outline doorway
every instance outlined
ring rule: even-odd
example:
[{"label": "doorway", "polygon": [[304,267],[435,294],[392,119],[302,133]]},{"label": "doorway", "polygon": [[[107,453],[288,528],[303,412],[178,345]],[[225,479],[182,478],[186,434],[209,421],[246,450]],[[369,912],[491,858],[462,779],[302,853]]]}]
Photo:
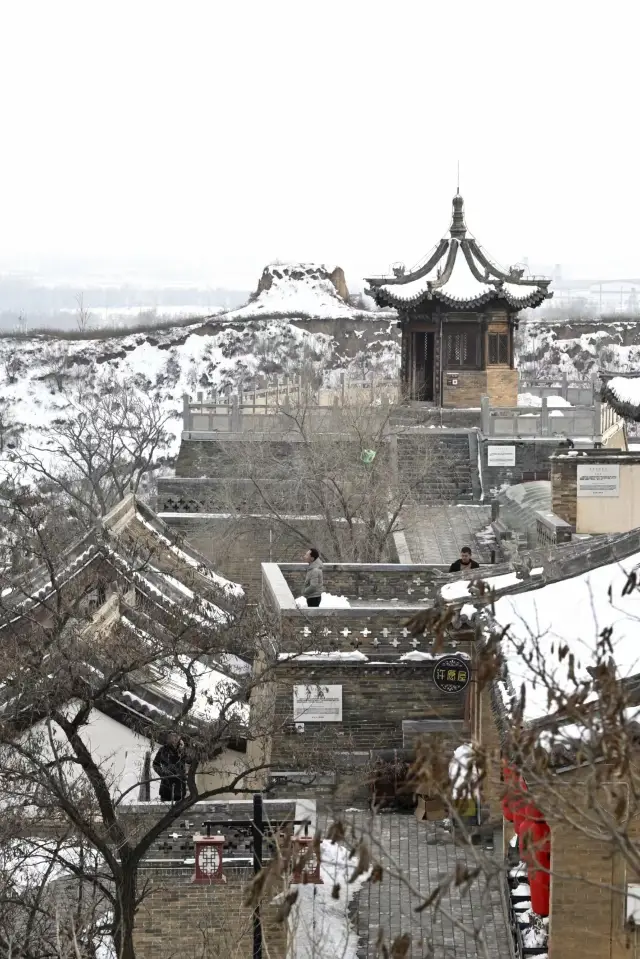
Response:
[{"label": "doorway", "polygon": [[415,332],[413,345],[414,369],[412,399],[424,402],[434,402],[434,354],[435,332]]}]

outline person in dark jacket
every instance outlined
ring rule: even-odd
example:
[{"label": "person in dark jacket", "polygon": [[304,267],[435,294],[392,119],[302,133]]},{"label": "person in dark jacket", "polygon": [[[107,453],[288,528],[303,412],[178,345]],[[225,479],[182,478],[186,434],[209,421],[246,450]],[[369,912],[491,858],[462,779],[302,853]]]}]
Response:
[{"label": "person in dark jacket", "polygon": [[479,565],[476,561],[472,559],[472,552],[470,547],[466,546],[461,549],[460,558],[452,564],[449,569],[449,573],[462,572],[466,572],[474,569],[478,569]]},{"label": "person in dark jacket", "polygon": [[176,733],[171,733],[168,738],[167,743],[159,749],[153,761],[153,767],[160,780],[160,788],[159,793],[161,801],[175,803],[181,801],[186,793],[186,759],[184,743]]},{"label": "person in dark jacket", "polygon": [[319,607],[321,600],[323,589],[323,564],[319,557],[318,549],[312,548],[305,553],[304,559],[308,564],[308,568],[303,589],[303,595],[306,599],[308,607]]}]

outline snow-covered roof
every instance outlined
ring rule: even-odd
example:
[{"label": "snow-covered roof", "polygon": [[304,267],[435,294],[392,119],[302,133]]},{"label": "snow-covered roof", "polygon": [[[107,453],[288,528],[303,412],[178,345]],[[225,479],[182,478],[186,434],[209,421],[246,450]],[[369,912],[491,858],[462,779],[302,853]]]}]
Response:
[{"label": "snow-covered roof", "polygon": [[[87,533],[84,538],[62,554],[56,572],[56,590],[70,582],[95,561],[106,561],[144,593],[151,596],[170,609],[183,608],[186,615],[214,624],[226,623],[245,595],[242,587],[217,574],[206,559],[185,543],[133,494],[129,494],[102,520],[100,527]],[[3,591],[3,604],[18,613],[26,607],[46,600],[54,590],[48,568],[42,566]]]},{"label": "snow-covered roof", "polygon": [[524,270],[513,268],[504,271],[485,253],[473,237],[467,234],[464,217],[462,196],[456,195],[453,201],[453,217],[449,237],[442,240],[433,253],[424,263],[410,272],[398,271],[391,277],[371,277],[367,279],[370,294],[380,306],[394,307],[402,310],[433,299],[453,308],[475,308],[492,301],[501,301],[516,310],[537,306],[552,295],[548,291],[549,280],[541,277],[524,277]]},{"label": "snow-covered roof", "polygon": [[640,373],[628,375],[615,375],[601,374],[603,380],[602,397],[621,417],[635,421],[640,421]]},{"label": "snow-covered roof", "polygon": [[[640,551],[622,561],[610,563],[573,577],[549,584],[541,588],[502,597],[495,602],[493,618],[500,629],[509,629],[501,643],[511,685],[518,693],[523,682],[526,690],[525,720],[529,721],[547,715],[554,707],[549,702],[546,686],[535,673],[542,668],[552,683],[568,695],[577,687],[570,677],[570,669],[575,669],[576,683],[589,678],[588,668],[596,664],[596,653],[604,629],[612,628],[611,645],[619,677],[624,678],[640,673],[640,591],[636,588],[625,594],[629,574],[640,567]],[[575,659],[571,662],[568,654],[561,661],[558,652],[566,644]],[[525,658],[530,654],[534,657],[530,664]]]}]

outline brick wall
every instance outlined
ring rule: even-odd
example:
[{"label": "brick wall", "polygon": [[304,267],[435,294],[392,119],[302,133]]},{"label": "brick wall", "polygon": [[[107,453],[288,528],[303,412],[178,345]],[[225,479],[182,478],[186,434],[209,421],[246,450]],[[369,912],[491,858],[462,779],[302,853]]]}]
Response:
[{"label": "brick wall", "polygon": [[[551,901],[549,959],[622,959],[630,955],[626,926],[625,886],[627,882],[637,881],[630,866],[611,840],[587,834],[567,821],[551,821]],[[582,820],[579,811],[585,796],[585,788],[580,781],[580,771],[569,776],[573,781],[568,787],[561,783],[570,795],[572,805],[579,810],[575,815],[571,812],[565,819]],[[636,847],[640,836],[640,825],[637,816],[627,825],[627,833],[632,847]],[[575,930],[580,930],[582,934],[578,937]]]},{"label": "brick wall", "polygon": [[517,407],[518,385],[518,371],[507,366],[496,366],[487,367],[487,394],[493,407]]},{"label": "brick wall", "polygon": [[578,458],[563,458],[551,458],[551,475],[552,509],[553,513],[571,525],[575,531],[577,516],[577,466]]},{"label": "brick wall", "polygon": [[276,506],[290,510],[295,505],[300,512],[310,512],[308,499],[301,496],[300,484],[279,479],[273,480],[266,479],[261,481],[262,496],[250,479],[235,477],[215,477],[179,478],[172,477],[159,479],[156,501],[156,512],[181,513],[223,513],[236,511],[265,512],[265,497]]},{"label": "brick wall", "polygon": [[[296,563],[310,546],[315,546],[324,555],[331,557],[335,547],[329,527],[323,520],[295,519],[295,528],[301,535],[269,517],[235,516],[206,517],[195,514],[161,516],[171,528],[179,532],[200,552],[214,564],[216,571],[233,581],[241,583],[246,590],[249,602],[257,602],[261,596],[262,582],[261,564],[267,562]],[[300,571],[291,575],[291,587],[295,595],[300,595],[304,579],[304,567],[300,566]],[[397,559],[393,539],[389,539],[387,561],[392,562]],[[339,539],[342,534],[339,529],[335,532]]]},{"label": "brick wall", "polygon": [[[366,752],[373,749],[403,748],[402,720],[433,719],[466,724],[463,731],[458,727],[447,727],[442,734],[452,752],[464,732],[468,736],[467,690],[459,694],[444,694],[433,683],[433,662],[368,664],[363,662],[323,663],[308,662],[281,664],[278,669],[272,762],[285,768],[309,768],[315,762],[325,768],[329,756],[332,770],[335,766],[335,753]],[[293,686],[307,684],[342,685],[343,718],[341,723],[306,723],[303,735],[296,735],[286,731],[286,725],[292,721]]]},{"label": "brick wall", "polygon": [[[380,660],[395,662],[403,655],[418,652],[433,653],[433,637],[429,635],[413,642],[406,626],[407,621],[416,614],[418,607],[387,607],[380,603],[380,606],[327,609],[280,610],[280,619],[282,631],[281,648],[299,654],[309,650],[328,650],[350,652],[356,650],[376,661]],[[473,647],[474,633],[468,629],[450,629],[445,642],[448,652],[453,651],[448,644],[453,640],[456,649],[469,653]]]},{"label": "brick wall", "polygon": [[[484,369],[471,371],[461,370],[445,372],[443,379],[443,405],[447,407],[480,407],[481,396],[487,395],[487,373]],[[450,383],[451,378],[457,380],[456,386]]]},{"label": "brick wall", "polygon": [[[355,599],[389,603],[393,601],[403,602],[412,602],[429,595],[444,580],[448,567],[441,570],[431,567],[409,566],[385,566],[381,568],[362,567],[338,564],[324,564],[324,582],[326,590],[334,595]],[[294,568],[283,564],[280,569],[293,595],[299,595],[306,571],[306,564],[297,564]]]},{"label": "brick wall", "polygon": [[391,421],[392,425],[405,426],[421,426],[454,429],[468,429],[479,428],[481,424],[481,415],[478,403],[478,408],[462,409],[423,406],[403,407],[398,409],[392,414]]},{"label": "brick wall", "polygon": [[475,704],[474,715],[474,737],[481,745],[485,751],[486,761],[486,777],[483,782],[482,793],[482,800],[489,808],[491,820],[499,823],[502,819],[501,799],[503,791],[501,779],[501,743],[495,714],[492,707],[490,687],[486,686],[480,693]]},{"label": "brick wall", "polygon": [[484,438],[480,441],[485,495],[492,490],[497,490],[504,485],[511,485],[530,480],[539,479],[549,479],[550,469],[550,457],[557,451],[559,442],[557,438],[540,439],[514,439],[513,442],[501,438],[500,445],[515,446],[515,467],[489,467],[487,457],[487,447],[496,441],[489,438]]},{"label": "brick wall", "polygon": [[[600,788],[615,781],[618,788],[625,788],[624,776],[603,764],[598,764],[597,773],[592,763],[544,778],[528,777],[529,794],[532,802],[542,810],[551,830],[551,876],[548,959],[622,959],[631,956],[625,920],[625,883],[636,881],[632,867],[626,863],[623,851],[628,840],[630,850],[636,848],[640,835],[640,822],[631,784],[629,791],[631,820],[622,823],[619,843],[612,839],[612,833],[606,826],[599,835],[599,822],[616,822],[617,796]],[[634,782],[637,769],[633,761],[627,775]],[[602,821],[596,811],[597,804],[603,807]]]},{"label": "brick wall", "polygon": [[[158,875],[159,870],[141,870],[140,883],[149,882],[151,891],[140,906],[136,922],[135,943],[137,959],[205,959],[252,959],[252,911],[243,905],[244,891],[253,874],[247,869],[225,867],[227,882],[223,884],[195,885],[191,883],[191,870],[178,869],[164,871],[164,875]],[[275,959],[284,959],[286,952],[286,925],[275,923],[275,907],[265,903],[262,908],[264,943],[267,954]]]},{"label": "brick wall", "polygon": [[[305,445],[299,434],[295,434],[289,439],[283,439],[281,434],[248,433],[220,433],[216,440],[182,440],[176,466],[176,477],[209,477],[235,479],[249,475],[249,466],[263,479],[290,480],[292,469],[296,470],[296,461],[305,456]],[[313,463],[322,455],[324,443],[327,450],[341,463],[360,456],[360,439],[353,433],[318,433],[318,442],[313,444]],[[384,456],[383,448],[378,449],[378,463]],[[375,424],[366,424],[372,430],[376,430]]]}]

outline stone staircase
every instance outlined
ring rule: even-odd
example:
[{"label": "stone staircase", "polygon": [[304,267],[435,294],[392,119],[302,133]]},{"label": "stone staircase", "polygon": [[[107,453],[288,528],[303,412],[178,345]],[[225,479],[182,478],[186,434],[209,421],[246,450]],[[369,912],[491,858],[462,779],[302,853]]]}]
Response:
[{"label": "stone staircase", "polygon": [[471,449],[477,441],[475,432],[466,430],[457,431],[439,430],[411,430],[398,434],[398,471],[401,478],[407,479],[412,483],[413,499],[419,504],[464,504],[479,500],[481,492],[477,466],[477,454],[473,459]]}]

